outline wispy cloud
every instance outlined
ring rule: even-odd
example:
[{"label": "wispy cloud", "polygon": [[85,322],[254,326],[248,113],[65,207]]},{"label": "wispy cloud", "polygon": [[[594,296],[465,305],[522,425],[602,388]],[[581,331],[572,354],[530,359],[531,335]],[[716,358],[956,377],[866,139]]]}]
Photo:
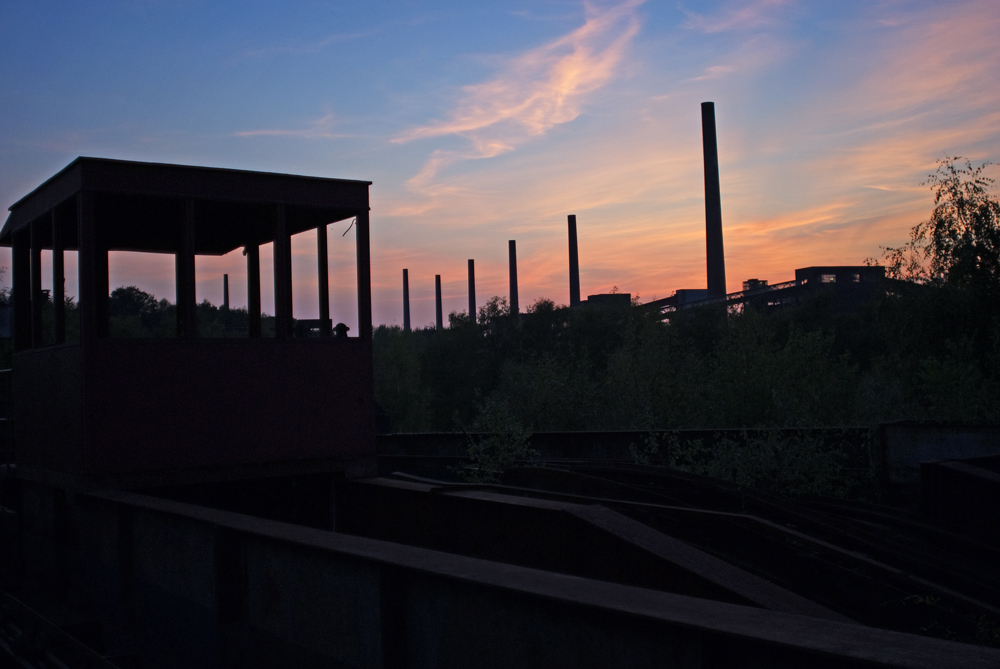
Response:
[{"label": "wispy cloud", "polygon": [[683,28],[695,30],[706,33],[714,33],[735,30],[744,30],[774,25],[779,22],[776,14],[779,10],[792,4],[792,0],[757,0],[750,2],[731,2],[717,12],[710,14],[701,14],[683,9],[680,10],[687,16],[687,21],[683,24]]},{"label": "wispy cloud", "polygon": [[556,40],[511,58],[502,65],[500,74],[490,81],[465,87],[463,96],[447,119],[407,130],[393,138],[394,144],[455,134],[469,141],[471,149],[464,151],[435,150],[418,174],[407,183],[411,190],[427,195],[432,194],[434,178],[441,168],[456,161],[492,157],[512,150],[530,139],[543,135],[557,125],[572,121],[580,115],[585,97],[612,81],[639,26],[634,10],[645,0],[630,0],[611,8],[601,9],[587,4],[585,25]]},{"label": "wispy cloud", "polygon": [[237,137],[274,136],[284,136],[306,138],[336,139],[350,136],[351,135],[333,132],[334,117],[331,113],[323,117],[310,122],[307,127],[298,129],[260,129],[236,131],[231,134]]},{"label": "wispy cloud", "polygon": [[277,54],[290,54],[313,53],[319,52],[331,45],[345,42],[366,37],[376,33],[376,30],[362,32],[348,33],[334,33],[320,40],[292,45],[282,45],[262,48],[245,52],[243,56],[247,58],[259,58]]},{"label": "wispy cloud", "polygon": [[705,68],[704,74],[697,76],[687,80],[689,82],[714,80],[736,72],[737,68],[731,65],[714,65]]},{"label": "wispy cloud", "polygon": [[995,35],[1000,28],[1000,16],[991,3],[992,11],[985,11],[987,6],[975,4],[936,12],[931,19],[895,30],[897,45],[884,64],[868,82],[871,95],[882,101],[894,113],[934,101],[951,101],[957,107],[991,107],[996,99],[997,68],[1000,52],[996,47]]},{"label": "wispy cloud", "polygon": [[530,10],[516,10],[508,13],[511,15],[522,19],[536,21],[564,21],[573,17],[566,14],[539,14]]}]

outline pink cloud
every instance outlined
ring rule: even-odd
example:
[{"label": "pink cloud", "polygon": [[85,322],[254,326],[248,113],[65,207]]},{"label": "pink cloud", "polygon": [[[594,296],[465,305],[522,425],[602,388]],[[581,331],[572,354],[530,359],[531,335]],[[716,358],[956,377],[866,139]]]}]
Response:
[{"label": "pink cloud", "polygon": [[335,133],[331,130],[335,120],[331,113],[323,117],[310,122],[306,128],[294,129],[258,129],[232,132],[232,136],[241,137],[274,136],[282,136],[306,138],[338,139],[351,136],[346,134]]},{"label": "pink cloud", "polygon": [[501,73],[490,81],[465,87],[460,101],[447,119],[407,130],[393,138],[392,142],[401,143],[456,134],[470,141],[471,151],[462,153],[435,151],[419,173],[407,183],[411,190],[426,195],[435,195],[430,182],[442,168],[457,161],[493,157],[510,151],[522,144],[578,117],[587,96],[612,81],[619,69],[629,44],[638,32],[639,24],[634,10],[645,0],[630,0],[604,11],[588,5],[585,25],[558,39],[509,59],[501,68]]},{"label": "pink cloud", "polygon": [[757,0],[749,3],[741,2],[732,2],[713,14],[703,14],[682,10],[688,18],[682,27],[706,33],[714,33],[735,30],[742,30],[774,25],[779,22],[775,15],[777,11],[792,4],[789,0]]}]

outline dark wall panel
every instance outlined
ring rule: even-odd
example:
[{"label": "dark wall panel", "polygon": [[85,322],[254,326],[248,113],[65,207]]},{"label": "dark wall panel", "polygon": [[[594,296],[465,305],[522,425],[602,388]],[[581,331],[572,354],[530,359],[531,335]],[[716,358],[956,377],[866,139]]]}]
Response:
[{"label": "dark wall panel", "polygon": [[370,343],[354,339],[345,341],[309,340],[222,342],[149,342],[105,339],[96,346],[93,384],[89,388],[89,409],[95,418],[93,449],[88,458],[93,473],[114,473],[312,458],[354,457],[374,454],[374,419]]}]

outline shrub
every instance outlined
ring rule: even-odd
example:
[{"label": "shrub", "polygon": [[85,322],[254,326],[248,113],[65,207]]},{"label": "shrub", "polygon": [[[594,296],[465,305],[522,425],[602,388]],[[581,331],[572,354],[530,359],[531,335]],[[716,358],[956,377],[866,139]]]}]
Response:
[{"label": "shrub", "polygon": [[479,405],[479,414],[474,424],[475,429],[485,434],[477,438],[469,437],[468,455],[471,462],[458,471],[467,481],[487,483],[499,482],[502,472],[518,461],[537,457],[538,453],[529,446],[531,431],[524,426],[511,411],[505,401],[490,397]]}]

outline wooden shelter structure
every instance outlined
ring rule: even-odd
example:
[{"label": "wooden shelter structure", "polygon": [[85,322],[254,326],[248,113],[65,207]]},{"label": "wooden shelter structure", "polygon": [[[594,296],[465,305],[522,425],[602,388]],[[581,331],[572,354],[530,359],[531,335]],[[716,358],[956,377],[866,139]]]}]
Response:
[{"label": "wooden shelter structure", "polygon": [[[80,477],[118,483],[161,482],[251,475],[277,467],[286,472],[308,467],[342,468],[374,456],[368,182],[245,171],[80,157],[12,206],[0,236],[0,244],[13,248],[15,431],[18,467],[22,476]],[[109,250],[173,254],[176,268],[177,337],[155,339],[111,338],[109,306]],[[198,255],[222,255],[242,247],[247,258],[248,326],[245,338],[199,338],[196,319],[195,264]],[[358,332],[351,338],[330,326],[326,224],[356,218]],[[291,235],[316,229],[320,309],[319,337],[297,338],[292,313]],[[259,246],[274,242],[275,337],[262,337]],[[67,338],[67,297],[64,293],[65,251],[77,250],[79,323]],[[51,250],[52,301],[42,289],[42,250]]]}]

